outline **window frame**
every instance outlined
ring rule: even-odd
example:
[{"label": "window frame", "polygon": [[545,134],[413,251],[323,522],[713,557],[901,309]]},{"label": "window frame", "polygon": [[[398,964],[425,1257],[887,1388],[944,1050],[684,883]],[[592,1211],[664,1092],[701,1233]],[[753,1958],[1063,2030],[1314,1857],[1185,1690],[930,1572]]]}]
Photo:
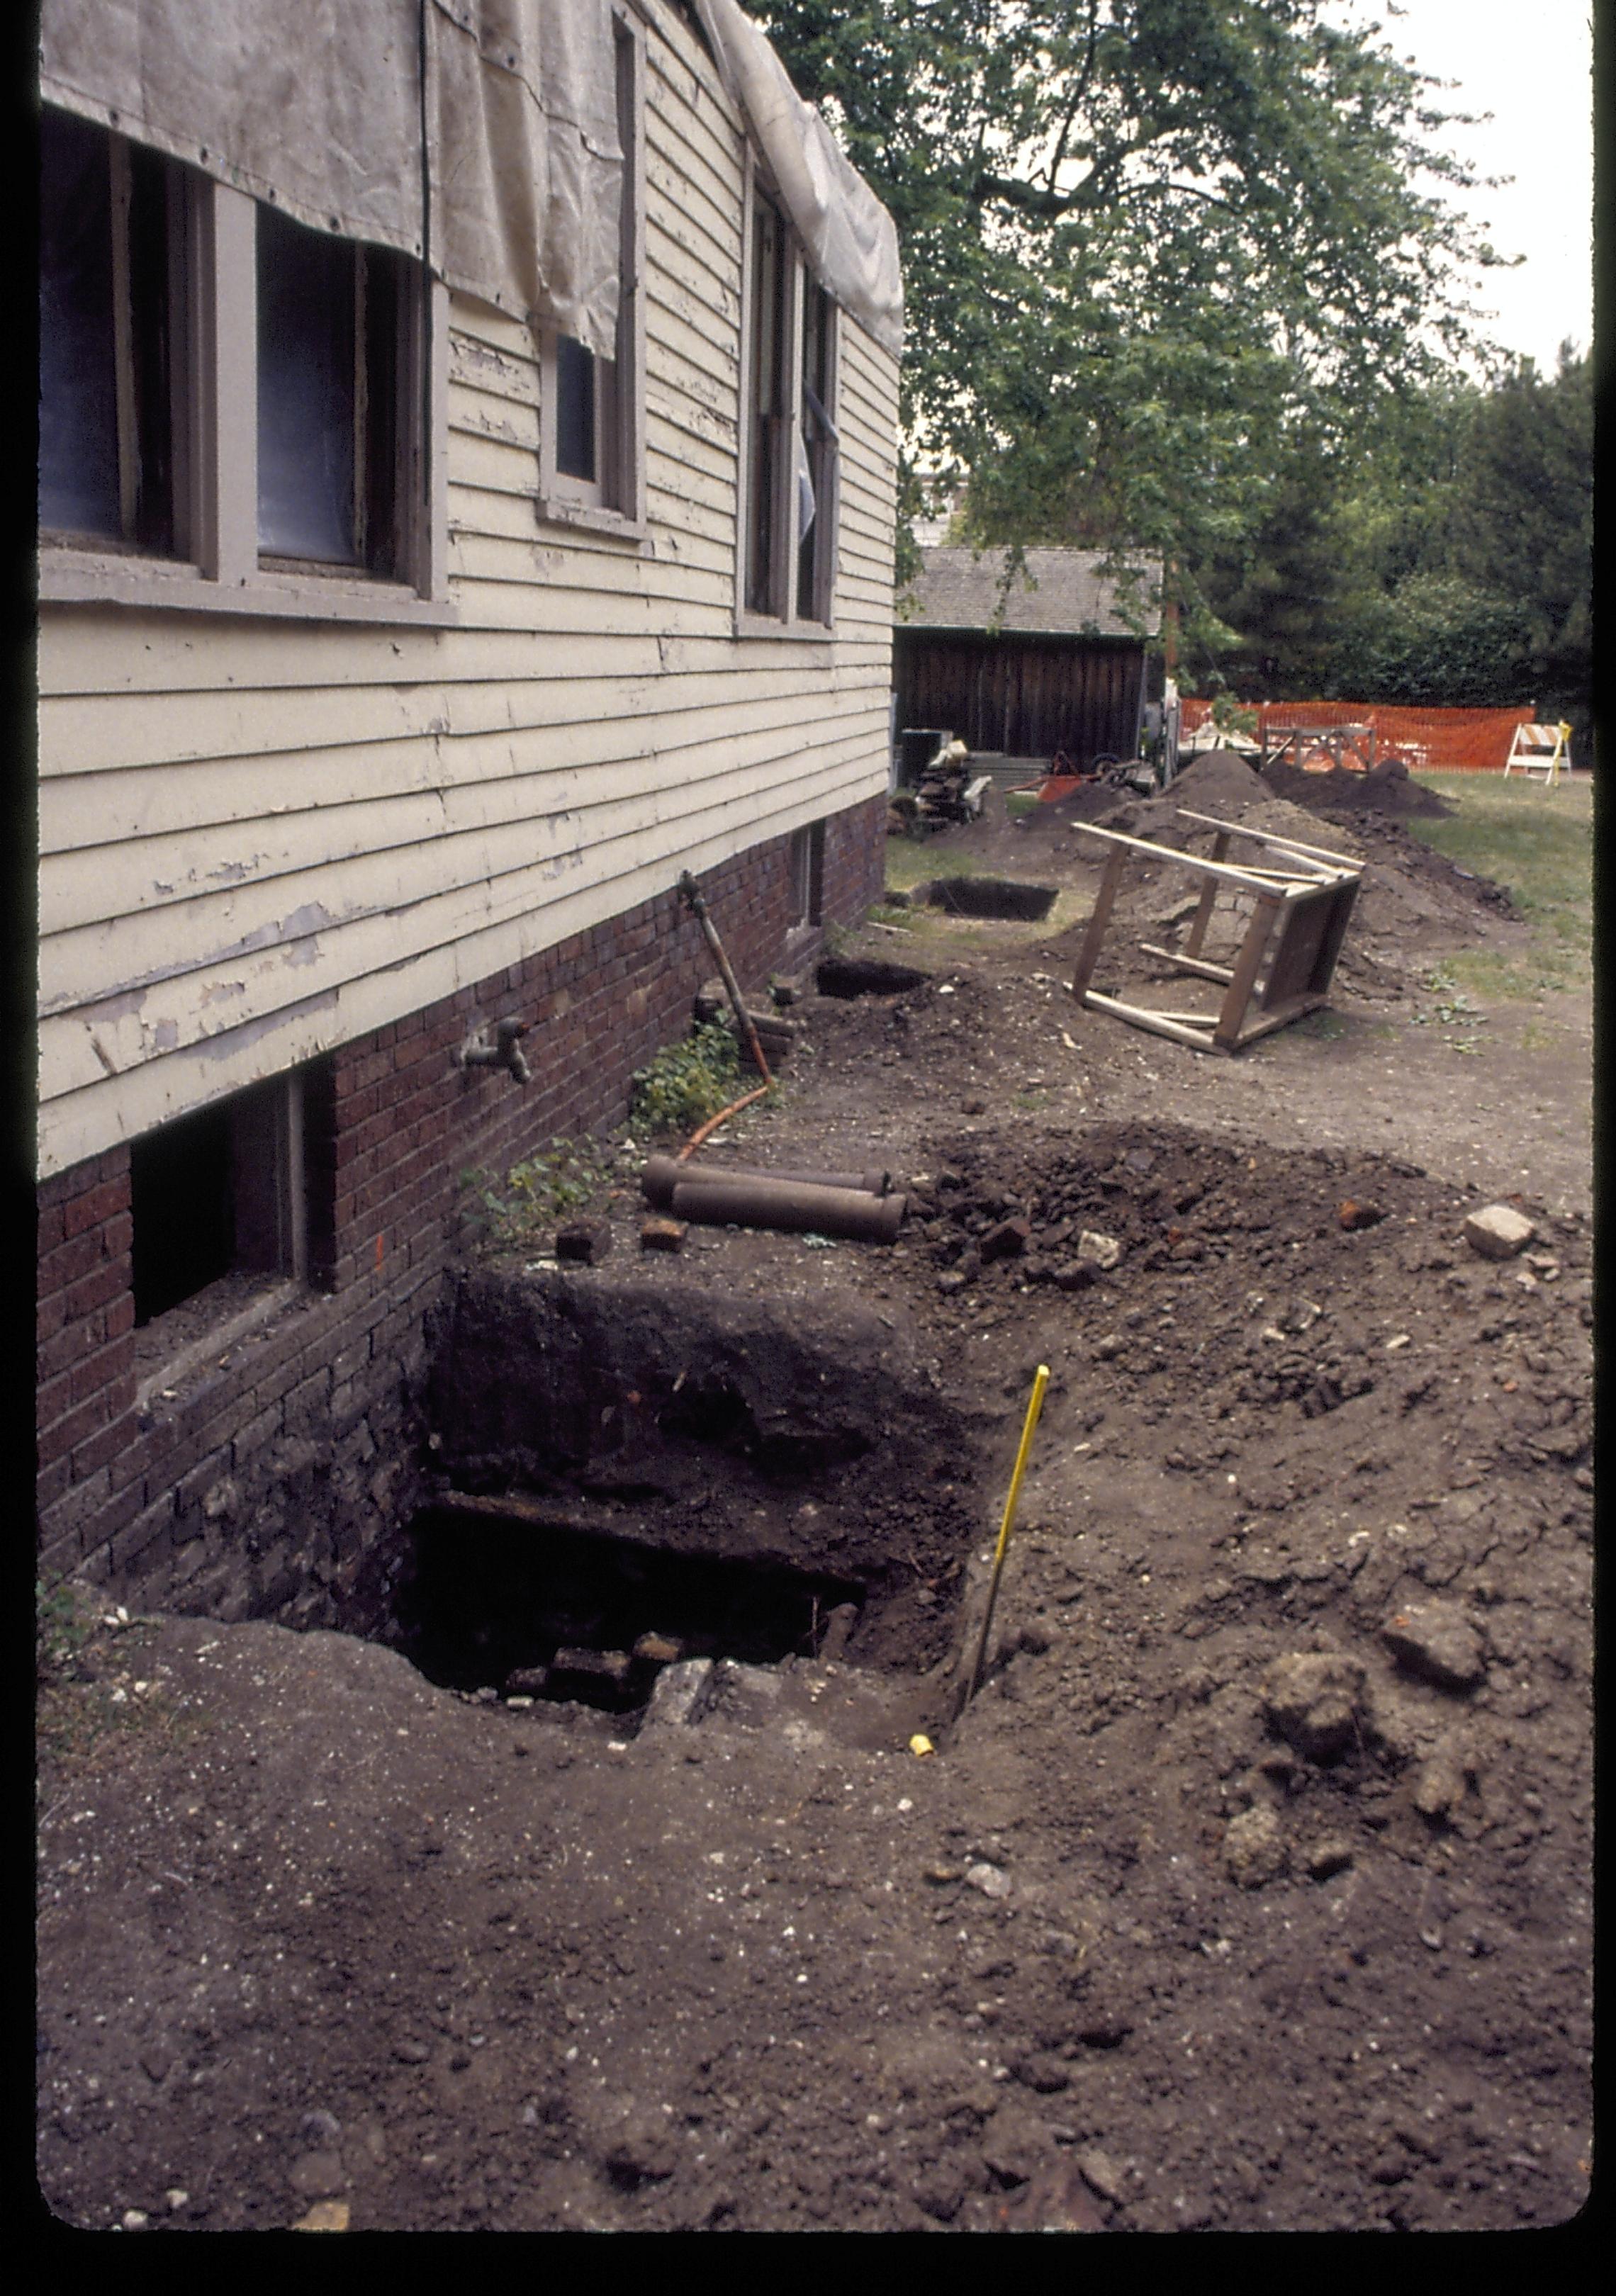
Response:
[{"label": "window frame", "polygon": [[[398,373],[400,577],[384,578],[356,567],[260,562],[258,529],[258,390],[257,200],[195,169],[180,176],[183,222],[170,235],[185,254],[184,276],[169,284],[176,345],[173,454],[176,556],[42,533],[39,540],[37,594],[41,603],[108,603],[319,620],[442,624],[456,618],[447,580],[447,499],[446,458],[448,368],[448,294],[437,279],[406,298]],[[421,269],[406,257],[406,278]]]},{"label": "window frame", "polygon": [[[136,1323],[137,1405],[143,1406],[310,1292],[309,1166],[306,1152],[305,1070],[299,1068],[246,1086],[171,1122],[207,1114],[223,1119],[226,1141],[226,1181],[234,1242],[225,1263],[207,1281]],[[149,1192],[143,1204],[141,1185],[132,1166],[131,1217],[135,1227],[154,1210]],[[220,1300],[239,1300],[243,1288],[250,1294],[241,1305],[221,1307]]]},{"label": "window frame", "polygon": [[595,361],[595,436],[597,474],[604,454],[616,468],[611,491],[601,477],[582,480],[557,468],[559,329],[539,330],[539,476],[537,505],[540,521],[579,528],[649,545],[644,464],[645,335],[644,243],[645,228],[644,129],[646,58],[645,25],[628,0],[617,0],[611,10],[619,73],[627,73],[628,86],[619,81],[619,126],[624,158],[615,400],[607,443],[599,362]]},{"label": "window frame", "polygon": [[[831,397],[824,403],[832,432],[824,501],[816,501],[814,579],[824,617],[799,611],[800,517],[797,472],[805,447],[803,434],[803,339],[807,295],[818,287],[772,179],[749,146],[744,177],[739,380],[734,635],[822,643],[836,637],[841,455],[837,439],[841,369],[841,315],[833,297],[825,297],[825,363]],[[748,581],[754,496],[752,472],[754,339],[757,321],[757,241],[759,202],[771,207],[779,230],[785,273],[783,369],[792,381],[770,472],[775,510],[770,554],[773,594],[780,610],[765,612],[748,604]]]}]

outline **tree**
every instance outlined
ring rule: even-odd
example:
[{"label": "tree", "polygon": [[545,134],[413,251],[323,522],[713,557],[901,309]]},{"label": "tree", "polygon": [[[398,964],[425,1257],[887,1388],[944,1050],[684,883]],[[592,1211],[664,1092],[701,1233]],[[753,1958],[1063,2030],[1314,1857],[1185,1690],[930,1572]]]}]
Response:
[{"label": "tree", "polygon": [[1480,404],[1456,480],[1449,554],[1454,573],[1491,595],[1515,602],[1526,618],[1525,653],[1536,685],[1567,701],[1587,702],[1591,687],[1593,408],[1590,360],[1563,345],[1554,377],[1543,379],[1530,360],[1520,362]]},{"label": "tree", "polygon": [[1431,139],[1443,124],[1424,79],[1370,32],[1342,31],[1313,0],[904,0],[846,8],[824,0],[772,0],[759,12],[799,87],[826,111],[853,160],[893,210],[905,253],[906,510],[968,480],[967,526],[982,541],[1083,540],[1164,555],[1181,568],[1189,631],[1218,636],[1195,570],[1259,520],[1295,434],[1339,442],[1388,382],[1432,374],[1465,332],[1458,287],[1467,265],[1496,259],[1415,176],[1470,180]]}]

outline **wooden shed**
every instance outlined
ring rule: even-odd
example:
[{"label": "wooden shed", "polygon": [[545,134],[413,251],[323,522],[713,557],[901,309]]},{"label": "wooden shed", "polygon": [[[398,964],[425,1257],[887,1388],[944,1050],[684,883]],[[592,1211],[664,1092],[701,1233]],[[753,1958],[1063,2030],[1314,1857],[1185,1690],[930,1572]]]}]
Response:
[{"label": "wooden shed", "polygon": [[1129,757],[1136,752],[1144,704],[1147,644],[1159,628],[1160,569],[1143,569],[1130,579],[1104,574],[1103,554],[1067,548],[1028,549],[1022,568],[1009,571],[1007,552],[940,545],[923,551],[923,567],[893,632],[893,669],[898,726],[948,729],[978,752],[1046,761],[1061,751],[1083,770],[1098,756]]}]

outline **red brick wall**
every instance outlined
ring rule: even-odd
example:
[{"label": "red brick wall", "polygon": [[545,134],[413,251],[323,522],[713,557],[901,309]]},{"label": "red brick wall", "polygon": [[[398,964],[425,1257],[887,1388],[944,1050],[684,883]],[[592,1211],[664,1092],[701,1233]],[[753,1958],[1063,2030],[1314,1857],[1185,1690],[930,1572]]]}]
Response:
[{"label": "red brick wall", "polygon": [[[469,1168],[499,1171],[549,1142],[622,1121],[635,1070],[687,1027],[693,992],[714,969],[700,930],[671,891],[344,1047],[306,1071],[305,1119],[313,1292],[176,1388],[135,1407],[129,1156],[122,1146],[45,1183],[38,1191],[38,1498],[41,1572],[52,1579],[78,1569],[118,1590],[187,1609],[328,1623],[361,1599],[367,1560],[413,1496],[429,1315],[452,1250],[462,1176]],[[812,956],[813,942],[785,942],[793,904],[789,838],[759,845],[703,877],[702,887],[736,972],[749,988]],[[853,922],[880,894],[884,857],[884,797],[828,821],[822,888],[824,922]],[[510,1015],[532,1024],[522,1046],[533,1079],[523,1088],[502,1070],[458,1068],[452,1056],[472,1031]]]}]

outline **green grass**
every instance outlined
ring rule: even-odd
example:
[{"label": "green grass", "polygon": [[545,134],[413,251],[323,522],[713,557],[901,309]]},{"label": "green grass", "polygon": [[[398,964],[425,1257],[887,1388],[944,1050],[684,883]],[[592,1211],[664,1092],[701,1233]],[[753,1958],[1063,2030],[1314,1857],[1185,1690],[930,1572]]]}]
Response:
[{"label": "green grass", "polygon": [[916,886],[938,878],[982,873],[987,865],[981,859],[947,846],[932,837],[889,836],[887,840],[885,882],[888,889],[911,892]]},{"label": "green grass", "polygon": [[1591,979],[1593,788],[1586,782],[1554,789],[1510,776],[1427,774],[1418,777],[1457,808],[1449,817],[1409,820],[1410,830],[1461,866],[1507,886],[1529,928],[1526,946],[1517,956],[1489,950],[1464,952],[1448,960],[1443,969],[1448,988],[1505,1000],[1527,1000],[1587,987]]}]

